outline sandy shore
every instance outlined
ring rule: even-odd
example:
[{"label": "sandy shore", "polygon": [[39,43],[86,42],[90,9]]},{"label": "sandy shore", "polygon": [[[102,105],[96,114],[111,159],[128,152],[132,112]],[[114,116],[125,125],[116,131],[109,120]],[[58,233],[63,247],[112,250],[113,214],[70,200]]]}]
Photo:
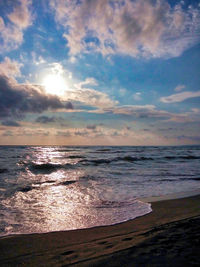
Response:
[{"label": "sandy shore", "polygon": [[152,203],[153,212],[146,215],[117,225],[70,231],[39,234],[21,235],[9,236],[0,238],[0,266],[67,266],[71,265],[76,266],[157,266],[200,266],[200,195],[196,196],[179,199],[160,201]]}]

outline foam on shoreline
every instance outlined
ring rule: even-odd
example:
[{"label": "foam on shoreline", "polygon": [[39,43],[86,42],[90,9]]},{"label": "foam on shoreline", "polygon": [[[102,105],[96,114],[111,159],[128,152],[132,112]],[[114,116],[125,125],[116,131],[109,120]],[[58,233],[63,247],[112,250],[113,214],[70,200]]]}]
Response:
[{"label": "foam on shoreline", "polygon": [[171,200],[184,198],[200,195],[200,189],[196,189],[196,190],[181,192],[169,194],[160,196],[156,196],[140,198],[137,200],[147,203],[147,202],[149,203],[161,201],[167,200]]},{"label": "foam on shoreline", "polygon": [[[141,244],[149,240],[149,236],[155,235],[156,231],[160,232],[163,226],[167,232],[164,236],[171,234],[170,240],[176,241],[176,237],[170,227],[176,225],[174,232],[181,231],[180,236],[185,235],[186,226],[190,233],[194,227],[189,223],[200,217],[200,210],[199,206],[200,200],[200,195],[183,198],[153,202],[152,205],[153,212],[147,214],[129,221],[110,226],[103,226],[86,229],[67,231],[53,232],[41,234],[34,234],[10,236],[0,238],[0,265],[3,266],[67,266],[74,263],[77,266],[99,266],[98,263],[102,257],[107,257],[117,252],[122,261],[127,257],[122,254],[126,249],[133,248],[133,256],[135,252],[134,248],[136,245],[140,247],[141,253],[145,254],[145,247]],[[149,246],[153,250],[155,246],[162,251],[163,249],[162,239],[156,239],[156,242],[151,242]],[[199,234],[198,229],[194,232],[187,237],[192,239]],[[185,251],[185,244],[180,244],[180,250]],[[112,257],[105,260],[109,265],[113,259]],[[172,262],[178,255],[173,256],[174,251],[172,251]],[[195,225],[199,226],[199,219]],[[178,238],[177,241],[183,240]],[[115,266],[123,266],[121,265],[112,265]],[[185,219],[188,222],[184,223]],[[149,261],[147,260],[145,264]],[[98,265],[93,265],[94,263]]]}]

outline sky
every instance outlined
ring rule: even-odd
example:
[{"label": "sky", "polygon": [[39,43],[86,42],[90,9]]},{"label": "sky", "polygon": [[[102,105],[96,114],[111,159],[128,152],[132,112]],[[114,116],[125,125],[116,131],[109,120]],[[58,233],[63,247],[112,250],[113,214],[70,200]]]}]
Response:
[{"label": "sky", "polygon": [[0,145],[161,145],[179,145],[200,144],[200,1],[152,0],[12,0],[0,0]]}]

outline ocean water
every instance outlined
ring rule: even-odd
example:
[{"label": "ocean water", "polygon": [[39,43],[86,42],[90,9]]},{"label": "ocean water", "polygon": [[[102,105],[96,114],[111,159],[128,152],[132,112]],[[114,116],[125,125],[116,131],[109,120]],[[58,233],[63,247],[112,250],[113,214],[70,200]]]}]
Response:
[{"label": "ocean water", "polygon": [[200,188],[200,146],[164,147],[114,147],[46,146],[0,146],[0,235],[24,233],[44,232],[85,228],[103,225],[110,225],[131,219],[151,212],[151,204],[138,200],[141,198],[195,190]]}]

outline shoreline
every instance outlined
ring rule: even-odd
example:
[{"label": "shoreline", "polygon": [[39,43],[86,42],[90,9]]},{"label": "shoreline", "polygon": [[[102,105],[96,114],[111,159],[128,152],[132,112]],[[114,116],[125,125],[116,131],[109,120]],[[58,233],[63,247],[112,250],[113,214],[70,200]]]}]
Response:
[{"label": "shoreline", "polygon": [[[84,229],[36,234],[27,234],[4,236],[0,238],[0,251],[1,249],[0,262],[1,266],[63,266],[72,264],[78,266],[100,266],[100,261],[105,266],[105,260],[111,263],[116,256],[119,263],[125,257],[121,255],[126,251],[141,245],[152,237],[152,233],[156,233],[157,229],[164,227],[169,230],[172,224],[179,224],[186,220],[190,229],[190,222],[195,219],[200,220],[200,195],[190,196],[190,197],[175,199],[157,201],[151,203],[153,211],[143,216],[124,222],[109,226],[102,226]],[[159,242],[156,242],[150,247],[159,246]],[[130,266],[135,266],[133,261]],[[107,266],[113,266],[111,264]]]},{"label": "shoreline", "polygon": [[139,198],[137,199],[143,202],[149,203],[161,201],[168,200],[172,200],[184,198],[200,195],[200,188],[198,189],[187,191],[179,192],[166,194],[166,195],[157,196],[145,197]]},{"label": "shoreline", "polygon": [[194,196],[200,195],[200,189],[197,189],[195,190],[180,192],[165,194],[167,195],[156,196],[137,198],[138,201],[144,202],[148,204],[150,204],[150,209],[151,209],[148,213],[126,220],[107,225],[99,225],[86,228],[70,229],[54,231],[44,232],[40,232],[20,233],[11,233],[3,235],[0,235],[0,239],[6,237],[19,236],[28,235],[41,234],[45,234],[57,232],[68,232],[70,231],[85,230],[100,227],[107,227],[116,225],[128,222],[129,221],[135,220],[137,218],[145,216],[150,213],[153,212],[152,205],[153,202],[157,202],[167,200],[173,200],[177,199],[186,198]]}]

